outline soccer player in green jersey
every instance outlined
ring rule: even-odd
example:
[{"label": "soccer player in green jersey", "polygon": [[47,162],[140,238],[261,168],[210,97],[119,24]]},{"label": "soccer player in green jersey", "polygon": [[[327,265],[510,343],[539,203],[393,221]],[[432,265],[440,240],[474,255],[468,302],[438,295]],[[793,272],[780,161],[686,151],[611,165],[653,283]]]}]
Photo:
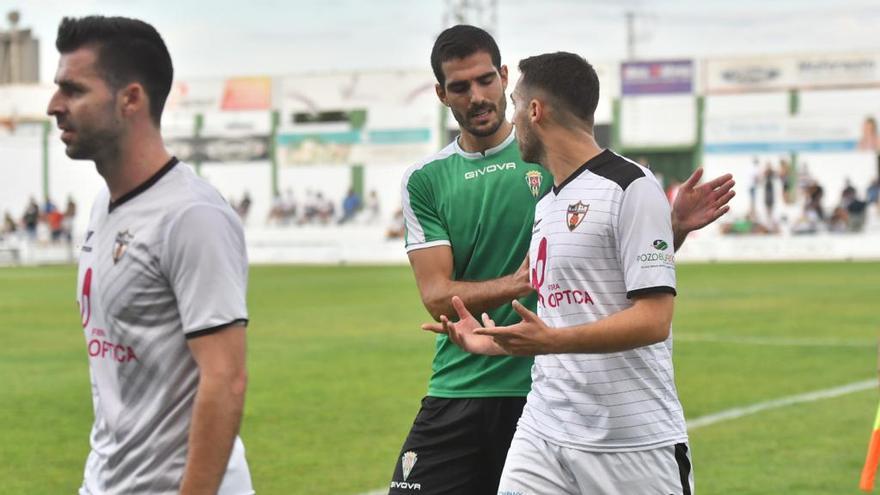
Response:
[{"label": "soccer player in green jersey", "polygon": [[[508,301],[515,299],[534,311],[537,299],[529,284],[527,256],[532,231],[536,202],[552,187],[553,179],[541,166],[522,160],[511,124],[505,116],[508,68],[501,64],[499,49],[489,33],[473,26],[458,25],[441,32],[434,45],[430,60],[437,80],[436,91],[441,102],[450,108],[462,131],[459,137],[439,152],[408,169],[402,181],[402,197],[406,228],[406,247],[422,300],[434,319],[454,313],[450,299],[457,294],[474,314],[486,312],[499,327],[520,321]],[[428,392],[398,458],[389,494],[495,494],[505,457],[530,388],[531,358],[467,354],[444,335],[438,335]],[[672,214],[676,248],[689,232],[709,224],[727,211],[733,184],[729,174],[697,187],[699,170],[683,185]]]}]

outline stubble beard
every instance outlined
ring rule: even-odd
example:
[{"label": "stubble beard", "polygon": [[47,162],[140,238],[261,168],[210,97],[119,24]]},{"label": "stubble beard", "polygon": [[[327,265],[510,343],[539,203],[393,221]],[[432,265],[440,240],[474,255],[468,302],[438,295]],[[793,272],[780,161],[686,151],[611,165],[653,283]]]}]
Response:
[{"label": "stubble beard", "polygon": [[[497,132],[504,122],[506,111],[506,101],[503,97],[499,102],[481,105],[473,108],[469,108],[465,114],[460,113],[453,108],[452,112],[461,129],[477,137],[488,137]],[[470,118],[473,114],[482,109],[488,109],[494,111],[496,119],[492,124],[484,128],[478,128],[470,125]]]}]

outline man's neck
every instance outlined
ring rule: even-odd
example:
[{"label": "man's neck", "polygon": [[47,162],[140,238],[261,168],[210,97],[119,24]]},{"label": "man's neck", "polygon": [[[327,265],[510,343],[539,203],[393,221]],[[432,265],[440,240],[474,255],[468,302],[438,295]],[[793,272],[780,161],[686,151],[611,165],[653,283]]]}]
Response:
[{"label": "man's neck", "polygon": [[504,140],[508,138],[513,129],[512,124],[505,119],[497,130],[493,134],[484,137],[471,134],[463,129],[461,131],[461,136],[459,139],[459,145],[463,151],[473,153],[484,153],[488,150],[501,144]]},{"label": "man's neck", "polygon": [[544,138],[544,146],[546,155],[542,161],[542,165],[550,171],[554,178],[554,185],[558,186],[571,176],[574,172],[587,162],[598,155],[603,151],[598,145],[592,135],[585,131],[577,129],[564,129]]},{"label": "man's neck", "polygon": [[137,144],[121,143],[118,151],[117,156],[103,158],[95,161],[97,170],[104,178],[110,192],[111,201],[116,201],[148,180],[158,172],[172,158],[165,148],[160,136],[156,135],[146,140],[141,139]]}]

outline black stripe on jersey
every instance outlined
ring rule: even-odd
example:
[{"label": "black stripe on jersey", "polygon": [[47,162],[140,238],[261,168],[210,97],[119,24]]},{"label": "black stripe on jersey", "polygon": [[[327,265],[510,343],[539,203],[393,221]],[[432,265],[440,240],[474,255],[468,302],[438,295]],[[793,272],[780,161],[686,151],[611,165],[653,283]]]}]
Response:
[{"label": "black stripe on jersey", "polygon": [[210,334],[215,333],[226,328],[230,326],[247,326],[249,321],[248,319],[235,319],[233,321],[212,327],[207,328],[191,332],[185,334],[185,339],[190,339]]},{"label": "black stripe on jersey", "polygon": [[650,287],[638,289],[632,291],[628,291],[626,295],[628,299],[654,293],[668,293],[673,295],[673,296],[677,295],[675,288],[667,286],[657,286],[653,287]]},{"label": "black stripe on jersey", "polygon": [[147,180],[115,201],[110,200],[108,207],[108,213],[112,213],[117,207],[147,190],[179,163],[179,160],[175,157],[171,157],[171,159],[157,172]]},{"label": "black stripe on jersey", "polygon": [[625,191],[631,183],[640,178],[645,176],[645,172],[637,165],[624,158],[609,151],[609,152],[615,159],[611,160],[607,160],[594,167],[590,167],[590,171],[616,183]]},{"label": "black stripe on jersey", "polygon": [[683,491],[682,492],[683,495],[691,495],[690,484],[689,480],[690,476],[691,465],[687,455],[688,447],[686,443],[679,443],[674,445],[675,456],[679,469],[679,473]]},{"label": "black stripe on jersey", "polygon": [[611,162],[615,158],[621,158],[609,150],[605,149],[600,153],[589,160],[581,166],[570,175],[561,183],[559,185],[552,188],[553,192],[558,195],[562,188],[575,179],[585,171],[588,170],[594,171],[594,169],[602,168],[607,162]]}]

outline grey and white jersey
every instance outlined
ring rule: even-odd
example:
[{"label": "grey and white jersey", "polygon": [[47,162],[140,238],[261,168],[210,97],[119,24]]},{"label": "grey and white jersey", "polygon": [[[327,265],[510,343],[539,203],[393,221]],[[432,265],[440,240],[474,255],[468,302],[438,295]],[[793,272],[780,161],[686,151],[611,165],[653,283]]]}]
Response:
[{"label": "grey and white jersey", "polygon": [[[648,170],[606,149],[543,197],[537,205],[530,250],[531,281],[538,294],[538,314],[550,327],[561,328],[594,322],[632,306],[634,296],[654,292],[675,293],[674,253],[669,204],[654,176]],[[533,384],[519,426],[555,444],[583,450],[603,452],[642,450],[685,442],[687,437],[682,409],[675,388],[671,356],[672,344],[671,335],[667,341],[622,352],[602,354],[554,354],[537,356],[532,371]]]},{"label": "grey and white jersey", "polygon": [[[91,451],[87,460],[81,493],[93,495],[131,493],[178,494],[186,458],[190,422],[199,378],[198,369],[186,341],[233,323],[246,324],[247,255],[240,220],[215,189],[174,158],[145,184],[112,203],[106,188],[97,196],[80,257],[77,291],[90,366],[90,374],[95,418],[90,437]],[[253,492],[241,441],[237,438],[220,494],[239,495]]]}]

